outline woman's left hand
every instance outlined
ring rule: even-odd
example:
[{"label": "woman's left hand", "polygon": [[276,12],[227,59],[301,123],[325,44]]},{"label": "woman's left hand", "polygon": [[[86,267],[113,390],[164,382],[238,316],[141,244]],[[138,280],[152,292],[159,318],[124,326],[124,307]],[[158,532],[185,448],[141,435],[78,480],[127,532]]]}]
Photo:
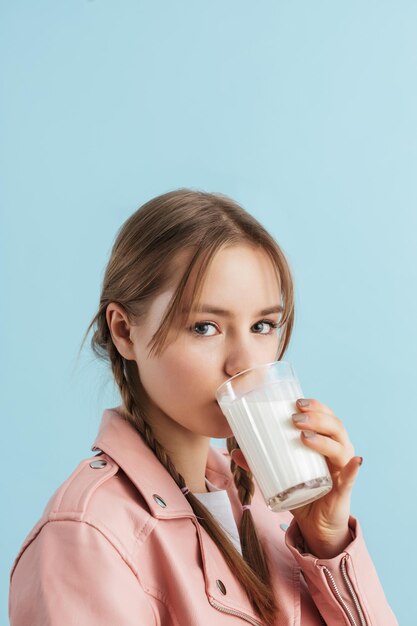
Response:
[{"label": "woman's left hand", "polygon": [[[341,552],[352,540],[348,524],[350,512],[350,502],[351,492],[363,458],[354,455],[354,449],[342,422],[329,407],[314,399],[308,399],[308,406],[300,406],[297,400],[297,417],[305,417],[306,421],[293,421],[295,427],[303,431],[301,438],[303,444],[325,456],[333,482],[333,487],[326,495],[310,503],[291,511],[303,536],[307,550],[319,558],[331,558]],[[249,469],[242,453],[239,449],[232,457],[236,463]],[[315,433],[312,437],[306,438],[304,433]]]}]

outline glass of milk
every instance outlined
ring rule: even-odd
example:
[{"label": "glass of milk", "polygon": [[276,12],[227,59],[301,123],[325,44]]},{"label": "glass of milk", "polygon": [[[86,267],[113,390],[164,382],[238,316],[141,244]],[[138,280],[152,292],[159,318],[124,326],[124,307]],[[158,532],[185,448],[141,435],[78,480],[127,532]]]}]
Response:
[{"label": "glass of milk", "polygon": [[332,481],[326,461],[323,455],[305,446],[300,439],[301,431],[295,427],[292,421],[292,414],[299,412],[296,406],[296,400],[303,397],[301,387],[292,365],[284,361],[276,361],[246,370],[232,377],[220,386],[216,392],[217,401],[229,424],[268,506],[274,512],[296,509],[321,497],[332,489]]}]

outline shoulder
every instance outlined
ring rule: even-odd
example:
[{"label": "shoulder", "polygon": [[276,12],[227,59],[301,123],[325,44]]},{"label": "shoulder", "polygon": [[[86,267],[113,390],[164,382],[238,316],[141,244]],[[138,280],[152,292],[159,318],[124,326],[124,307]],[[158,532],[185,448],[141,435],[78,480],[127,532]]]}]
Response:
[{"label": "shoulder", "polygon": [[58,487],[49,500],[45,508],[43,515],[47,520],[57,520],[70,517],[81,520],[92,504],[92,500],[97,492],[101,489],[108,489],[108,484],[118,473],[119,467],[115,461],[103,453],[90,457],[82,460],[64,482]]},{"label": "shoulder", "polygon": [[150,514],[144,499],[115,461],[104,453],[102,453],[82,460],[68,477],[56,490],[49,499],[39,520],[26,537],[20,550],[20,555],[38,535],[44,526],[53,522],[70,521],[88,524],[104,535],[120,551],[129,552],[134,549],[133,543],[137,542],[138,530],[141,532],[140,536],[143,541],[157,522]]},{"label": "shoulder", "polygon": [[44,510],[48,520],[67,519],[69,515],[73,519],[99,525],[113,532],[126,532],[126,525],[134,523],[136,529],[142,522],[146,524],[151,516],[145,500],[115,460],[105,453],[101,453],[83,460],[55,493]]}]

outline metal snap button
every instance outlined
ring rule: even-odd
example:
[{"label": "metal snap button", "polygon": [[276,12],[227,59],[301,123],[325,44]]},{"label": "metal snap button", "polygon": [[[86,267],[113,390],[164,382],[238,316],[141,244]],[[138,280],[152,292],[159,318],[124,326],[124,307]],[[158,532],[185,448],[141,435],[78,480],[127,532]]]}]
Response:
[{"label": "metal snap button", "polygon": [[166,502],[158,495],[157,494],[153,494],[153,497],[156,502],[163,508],[167,506]]},{"label": "metal snap button", "polygon": [[96,460],[89,463],[90,467],[95,469],[99,469],[103,468],[107,465],[107,461],[100,459],[101,460]]},{"label": "metal snap button", "polygon": [[223,595],[226,595],[226,590],[225,586],[221,580],[217,579],[216,582],[217,586]]},{"label": "metal snap button", "polygon": [[285,523],[281,523],[280,526],[280,528],[284,531],[286,531],[288,529],[289,525]]}]

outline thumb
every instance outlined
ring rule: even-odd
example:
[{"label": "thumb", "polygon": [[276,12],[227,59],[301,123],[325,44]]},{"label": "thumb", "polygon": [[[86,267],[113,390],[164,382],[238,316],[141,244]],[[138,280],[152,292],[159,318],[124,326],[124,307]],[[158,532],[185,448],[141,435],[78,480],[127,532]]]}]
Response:
[{"label": "thumb", "polygon": [[240,449],[233,449],[231,452],[231,456],[234,462],[241,467],[247,471],[251,471],[242,452]]},{"label": "thumb", "polygon": [[360,466],[361,466],[363,461],[363,457],[359,456],[353,456],[350,460],[343,468],[340,472],[338,478],[338,491],[349,492],[352,490],[353,486],[358,474]]}]

